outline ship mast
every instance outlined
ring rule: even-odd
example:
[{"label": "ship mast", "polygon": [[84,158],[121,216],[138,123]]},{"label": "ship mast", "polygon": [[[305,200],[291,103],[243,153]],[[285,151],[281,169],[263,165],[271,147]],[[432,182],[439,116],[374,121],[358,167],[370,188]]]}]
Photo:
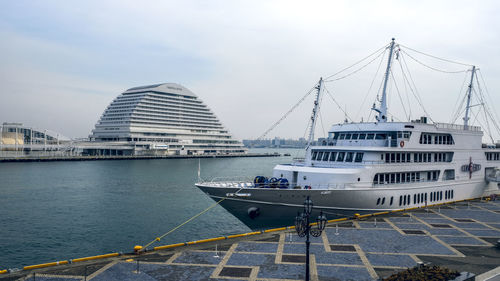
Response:
[{"label": "ship mast", "polygon": [[466,109],[465,113],[465,117],[463,118],[464,122],[464,130],[468,130],[468,122],[470,118],[469,119],[469,114],[471,97],[473,86],[473,81],[475,73],[476,68],[474,65],[472,68],[472,71],[470,83],[468,88],[467,101]]},{"label": "ship mast", "polygon": [[323,88],[323,81],[322,77],[321,77],[316,88],[317,89],[316,98],[314,102],[314,106],[311,118],[311,126],[308,140],[306,148],[307,151],[311,145],[314,141],[314,134],[317,117],[319,111],[319,107],[320,99]]},{"label": "ship mast", "polygon": [[375,104],[372,109],[379,113],[378,117],[376,117],[377,121],[380,122],[387,122],[387,97],[386,93],[390,72],[392,60],[393,50],[394,50],[395,40],[393,37],[390,46],[390,48],[385,76],[383,87],[382,97],[380,103],[380,108],[375,108]]}]

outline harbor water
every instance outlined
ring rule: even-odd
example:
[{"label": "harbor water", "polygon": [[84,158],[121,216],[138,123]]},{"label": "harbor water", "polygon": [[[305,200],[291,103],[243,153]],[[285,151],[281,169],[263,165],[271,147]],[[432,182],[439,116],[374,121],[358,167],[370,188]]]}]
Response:
[{"label": "harbor water", "polygon": [[[27,265],[114,252],[131,252],[135,245],[144,245],[215,203],[193,185],[197,181],[198,159],[154,159],[148,160],[124,160],[69,162],[0,163],[0,269],[17,268]],[[291,162],[293,157],[303,157],[303,150],[255,149],[250,152],[262,153],[267,152],[291,153],[291,156],[254,158],[219,158],[201,159],[201,178],[206,180],[237,177],[252,178],[256,175],[270,175],[275,164]],[[205,214],[157,242],[154,246],[245,232],[250,231],[247,227],[218,205]]]}]

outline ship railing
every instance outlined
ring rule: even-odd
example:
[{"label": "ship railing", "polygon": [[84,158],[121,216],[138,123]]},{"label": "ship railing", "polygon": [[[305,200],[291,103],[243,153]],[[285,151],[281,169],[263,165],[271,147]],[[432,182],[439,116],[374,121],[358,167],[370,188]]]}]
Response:
[{"label": "ship railing", "polygon": [[444,123],[434,123],[434,124],[436,127],[437,128],[453,130],[461,130],[474,131],[478,132],[481,131],[481,127],[479,126],[467,126],[467,128],[463,125],[454,124]]}]

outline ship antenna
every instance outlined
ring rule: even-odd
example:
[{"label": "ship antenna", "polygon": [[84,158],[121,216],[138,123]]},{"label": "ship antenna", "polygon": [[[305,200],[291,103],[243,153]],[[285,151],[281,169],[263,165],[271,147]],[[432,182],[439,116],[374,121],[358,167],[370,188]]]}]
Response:
[{"label": "ship antenna", "polygon": [[374,105],[371,109],[379,113],[378,117],[376,117],[377,121],[380,122],[387,122],[387,97],[386,95],[387,85],[389,78],[392,60],[393,50],[394,50],[395,38],[392,38],[391,45],[390,43],[390,48],[385,76],[382,94],[382,97],[380,103],[380,108],[376,109]]},{"label": "ship antenna", "polygon": [[311,126],[308,140],[306,148],[306,152],[314,141],[314,134],[316,121],[319,109],[319,107],[320,99],[323,88],[323,80],[321,76],[320,79],[316,88],[317,89],[316,98],[314,102],[314,106],[311,118]]},{"label": "ship antenna", "polygon": [[465,113],[465,117],[463,118],[464,122],[464,130],[468,130],[468,122],[470,118],[469,117],[469,110],[471,106],[470,105],[471,98],[473,86],[473,81],[475,73],[476,68],[474,65],[472,68],[472,71],[470,83],[468,88],[467,101],[466,109]]}]

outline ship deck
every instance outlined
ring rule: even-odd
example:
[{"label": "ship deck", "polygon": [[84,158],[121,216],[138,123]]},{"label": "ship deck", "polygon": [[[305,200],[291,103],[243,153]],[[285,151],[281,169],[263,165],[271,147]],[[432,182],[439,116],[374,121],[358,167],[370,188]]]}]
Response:
[{"label": "ship deck", "polygon": [[[321,237],[311,239],[311,268],[312,280],[376,280],[421,263],[442,266],[462,272],[466,271],[478,275],[476,280],[485,280],[493,276],[500,279],[500,200],[494,201],[475,200],[428,208],[354,219],[329,224]],[[126,254],[115,257],[33,270],[26,270],[0,275],[0,280],[131,280],[304,280],[305,238],[299,238],[293,229],[286,228],[250,235],[243,235],[237,238],[188,245],[145,253],[140,255]]]}]

